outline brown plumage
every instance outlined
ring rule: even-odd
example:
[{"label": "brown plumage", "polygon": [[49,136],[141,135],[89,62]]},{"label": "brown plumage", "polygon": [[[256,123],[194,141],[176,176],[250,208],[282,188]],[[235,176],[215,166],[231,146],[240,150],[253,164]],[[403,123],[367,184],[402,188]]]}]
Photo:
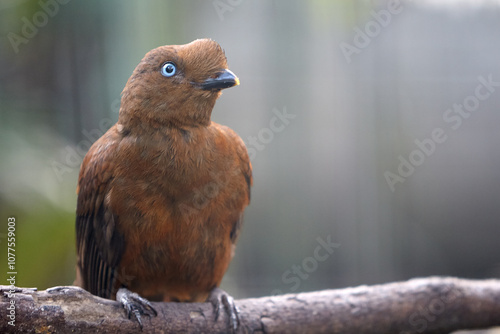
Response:
[{"label": "brown plumage", "polygon": [[[96,295],[107,298],[115,298],[119,288],[125,288],[151,300],[194,302],[205,302],[212,291],[219,293],[218,287],[233,255],[244,208],[249,204],[252,169],[244,143],[232,129],[210,121],[212,110],[221,90],[239,84],[237,77],[228,70],[224,52],[215,41],[203,39],[184,45],[163,46],[149,52],[138,65],[123,90],[118,122],[105,133],[90,149],[83,161],[79,176],[76,226],[77,236],[77,284]],[[145,300],[131,298],[135,305],[123,305],[139,317],[141,312],[147,313],[150,307]],[[122,303],[130,302],[130,294],[126,294]],[[214,299],[217,308],[221,298],[218,294]],[[227,308],[227,295],[222,298]]]}]

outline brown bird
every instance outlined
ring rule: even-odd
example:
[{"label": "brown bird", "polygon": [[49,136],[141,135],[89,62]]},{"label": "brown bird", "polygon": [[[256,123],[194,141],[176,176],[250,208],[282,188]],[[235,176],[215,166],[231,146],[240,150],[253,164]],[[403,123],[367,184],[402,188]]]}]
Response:
[{"label": "brown bird", "polygon": [[252,179],[252,169],[245,145],[239,136],[229,128],[211,121],[212,110],[222,90],[239,84],[238,78],[229,70],[223,49],[214,40],[200,39],[185,45],[163,46],[148,52],[133,72],[122,93],[118,122],[93,144],[83,161],[79,175],[76,225],[77,245],[77,277],[75,283],[95,295],[118,300],[124,305],[129,317],[134,313],[142,329],[141,314],[156,315],[156,311],[147,300],[189,302],[209,301],[214,305],[216,321],[222,304],[229,316],[233,330],[238,326],[238,313],[231,297],[218,288],[232,258],[242,222],[243,209],[249,204]]}]

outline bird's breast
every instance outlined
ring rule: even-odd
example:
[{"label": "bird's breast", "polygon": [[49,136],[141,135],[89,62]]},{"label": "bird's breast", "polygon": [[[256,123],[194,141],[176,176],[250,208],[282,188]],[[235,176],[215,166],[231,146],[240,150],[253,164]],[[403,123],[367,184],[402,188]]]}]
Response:
[{"label": "bird's breast", "polygon": [[[167,258],[161,254],[176,252],[188,258],[203,259],[209,255],[205,249],[220,249],[225,253],[228,245],[223,244],[221,236],[229,238],[230,229],[243,207],[243,199],[237,198],[239,193],[233,189],[241,189],[244,178],[232,153],[227,147],[226,140],[209,129],[187,130],[180,130],[167,134],[159,134],[144,138],[124,138],[120,144],[120,161],[110,194],[114,209],[120,218],[120,227],[125,234],[134,231],[134,235],[129,236],[129,243],[134,244],[139,248],[144,242],[140,235],[148,235],[150,244],[161,245],[157,247],[157,252],[145,251],[151,258],[151,262],[160,262]],[[171,244],[176,244],[176,249],[169,248]],[[135,251],[143,253],[144,249]]]},{"label": "bird's breast", "polygon": [[145,135],[127,135],[116,141],[117,148],[112,159],[112,180],[105,200],[117,218],[116,228],[126,241],[125,250],[120,263],[121,270],[131,277],[130,288],[144,296],[159,293],[174,300],[196,300],[220,282],[233,254],[234,242],[232,232],[240,220],[242,211],[249,201],[248,182],[241,167],[241,161],[235,148],[236,144],[223,128],[216,126],[194,129],[171,129],[167,132],[152,132]]}]

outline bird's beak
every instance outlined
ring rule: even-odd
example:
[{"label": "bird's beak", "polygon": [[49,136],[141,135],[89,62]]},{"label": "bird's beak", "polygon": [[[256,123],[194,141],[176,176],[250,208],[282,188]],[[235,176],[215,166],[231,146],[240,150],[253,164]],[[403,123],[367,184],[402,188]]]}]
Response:
[{"label": "bird's beak", "polygon": [[226,69],[221,72],[214,78],[210,78],[201,83],[201,89],[206,90],[218,90],[232,87],[241,84],[238,78],[231,70]]}]

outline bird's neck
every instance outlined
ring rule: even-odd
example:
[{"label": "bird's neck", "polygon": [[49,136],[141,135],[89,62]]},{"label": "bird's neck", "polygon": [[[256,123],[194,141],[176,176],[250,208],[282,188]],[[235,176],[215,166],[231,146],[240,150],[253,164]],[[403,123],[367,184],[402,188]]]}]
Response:
[{"label": "bird's neck", "polygon": [[155,105],[144,105],[144,103],[136,99],[126,101],[122,100],[118,122],[126,129],[130,129],[130,131],[141,130],[145,131],[158,130],[164,128],[206,127],[210,124],[212,110],[215,103],[215,99],[202,101],[203,102],[189,100],[180,102],[164,103],[159,103]]}]

